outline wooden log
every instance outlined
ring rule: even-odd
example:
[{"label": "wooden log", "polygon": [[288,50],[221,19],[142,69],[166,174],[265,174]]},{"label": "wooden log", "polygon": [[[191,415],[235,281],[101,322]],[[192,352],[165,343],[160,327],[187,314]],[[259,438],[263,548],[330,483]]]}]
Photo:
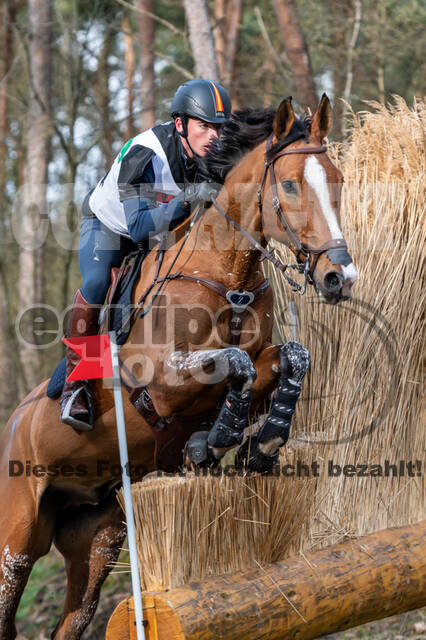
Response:
[{"label": "wooden log", "polygon": [[[147,640],[205,640],[212,639],[241,640],[297,638],[297,640],[307,640],[426,605],[426,520],[414,525],[384,530],[323,549],[259,568],[212,577],[165,592],[144,595],[144,615],[147,620],[146,631]],[[128,598],[120,603],[110,619],[105,640],[136,640],[132,599]]]}]

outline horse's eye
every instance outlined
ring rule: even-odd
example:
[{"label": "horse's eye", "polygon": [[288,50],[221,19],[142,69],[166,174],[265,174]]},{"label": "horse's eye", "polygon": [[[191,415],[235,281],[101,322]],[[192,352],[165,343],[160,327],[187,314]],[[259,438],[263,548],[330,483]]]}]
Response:
[{"label": "horse's eye", "polygon": [[285,193],[288,195],[294,196],[298,194],[298,191],[296,183],[294,180],[285,180],[281,183]]}]

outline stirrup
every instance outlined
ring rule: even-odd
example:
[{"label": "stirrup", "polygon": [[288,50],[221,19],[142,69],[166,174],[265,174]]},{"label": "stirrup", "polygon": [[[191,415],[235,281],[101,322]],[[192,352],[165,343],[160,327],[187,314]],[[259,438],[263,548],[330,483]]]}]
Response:
[{"label": "stirrup", "polygon": [[[67,400],[65,405],[61,411],[61,421],[66,424],[71,426],[75,429],[81,431],[91,431],[94,427],[93,423],[94,421],[92,401],[92,397],[90,391],[87,390],[87,384],[84,384],[71,393],[70,397]],[[90,424],[77,419],[70,415],[70,410],[75,399],[82,390],[87,396],[88,405],[89,418]]]}]

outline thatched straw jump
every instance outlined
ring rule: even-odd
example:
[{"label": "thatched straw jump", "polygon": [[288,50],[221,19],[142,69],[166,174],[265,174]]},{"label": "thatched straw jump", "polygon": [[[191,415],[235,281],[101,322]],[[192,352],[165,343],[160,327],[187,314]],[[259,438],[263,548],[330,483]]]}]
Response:
[{"label": "thatched straw jump", "polygon": [[[150,481],[134,488],[142,579],[146,590],[168,590],[145,598],[149,640],[226,638],[235,639],[296,637],[303,640],[425,605],[425,520],[425,490],[424,455],[425,445],[422,349],[425,341],[424,280],[425,246],[426,103],[418,100],[411,109],[398,97],[393,106],[373,105],[373,112],[354,114],[350,142],[334,147],[335,160],[344,174],[342,228],[360,273],[354,300],[333,308],[319,303],[315,296],[295,297],[272,272],[268,274],[274,284],[277,341],[291,340],[289,305],[297,312],[296,338],[310,350],[312,363],[292,426],[292,435],[279,462],[302,472],[287,477],[179,478]],[[133,639],[131,599],[120,604],[108,627],[107,640]],[[354,471],[349,474],[329,472],[346,467]],[[401,530],[387,528],[410,524]]]}]

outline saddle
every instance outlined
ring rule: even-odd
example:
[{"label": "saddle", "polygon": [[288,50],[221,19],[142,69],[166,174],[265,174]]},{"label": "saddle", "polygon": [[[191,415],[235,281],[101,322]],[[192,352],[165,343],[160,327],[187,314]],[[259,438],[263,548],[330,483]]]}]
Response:
[{"label": "saddle", "polygon": [[[120,267],[111,269],[111,282],[104,307],[99,317],[100,333],[106,333],[111,330],[116,331],[117,342],[120,346],[126,341],[132,325],[128,320],[131,312],[131,302],[134,285],[139,276],[142,263],[148,251],[143,247],[127,256]],[[46,393],[49,398],[56,399],[61,395],[65,381],[66,357],[56,367],[51,376]]]},{"label": "saddle", "polygon": [[142,263],[148,252],[148,250],[142,247],[137,251],[130,253],[125,259],[120,267],[111,269],[111,283],[104,308],[99,321],[100,327],[100,333],[106,333],[109,331],[115,331],[117,344],[120,346],[126,342],[131,328],[132,302],[132,295],[135,283],[139,279]]}]

